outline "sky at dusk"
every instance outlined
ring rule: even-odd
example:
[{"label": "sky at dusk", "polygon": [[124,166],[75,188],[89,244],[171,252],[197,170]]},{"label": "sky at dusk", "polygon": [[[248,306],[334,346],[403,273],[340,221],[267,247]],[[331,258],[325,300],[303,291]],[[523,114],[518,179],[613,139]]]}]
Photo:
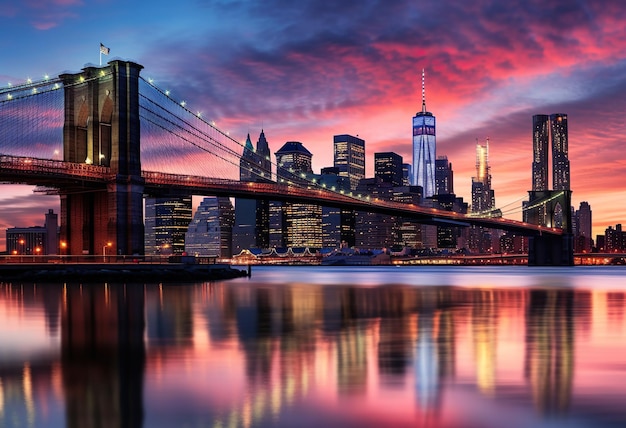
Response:
[{"label": "sky at dusk", "polygon": [[[263,127],[273,153],[287,141],[301,141],[312,154],[314,172],[332,164],[332,135],[350,133],[366,140],[366,175],[373,176],[374,152],[395,151],[411,162],[412,117],[421,109],[421,69],[426,69],[426,107],[437,117],[437,156],[446,155],[454,167],[454,192],[470,202],[471,178],[475,173],[475,145],[489,137],[492,181],[497,206],[519,205],[531,187],[532,137],[532,114],[568,113],[572,195],[574,207],[587,200],[593,209],[594,237],[610,225],[626,222],[626,166],[624,114],[626,103],[626,7],[622,0],[528,0],[524,2],[431,0],[292,1],[200,0],[161,1],[83,0],[11,0],[0,2],[0,87],[67,71],[77,72],[87,64],[98,64],[100,42],[111,48],[106,61],[116,58],[135,61],[145,67],[141,74],[172,94],[241,141],[249,132],[254,143]],[[33,195],[31,187],[3,185],[0,195],[0,228],[41,225],[48,208],[59,209],[58,197]]]}]

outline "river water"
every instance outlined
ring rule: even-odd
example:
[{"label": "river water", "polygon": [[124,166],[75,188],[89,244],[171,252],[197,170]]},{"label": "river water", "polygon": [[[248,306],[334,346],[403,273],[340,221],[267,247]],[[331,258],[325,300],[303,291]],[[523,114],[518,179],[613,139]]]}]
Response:
[{"label": "river water", "polygon": [[0,427],[500,427],[625,427],[626,419],[626,267],[531,268],[501,267],[254,267],[251,278],[196,284],[40,284],[0,283]]}]

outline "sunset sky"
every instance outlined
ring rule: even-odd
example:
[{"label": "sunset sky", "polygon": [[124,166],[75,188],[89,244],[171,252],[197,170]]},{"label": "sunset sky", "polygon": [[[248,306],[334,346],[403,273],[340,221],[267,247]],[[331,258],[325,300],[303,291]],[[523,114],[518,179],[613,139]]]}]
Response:
[{"label": "sunset sky", "polygon": [[[395,151],[411,162],[411,119],[421,107],[421,70],[425,68],[427,108],[437,117],[437,155],[447,155],[454,168],[454,192],[469,202],[475,166],[475,143],[489,138],[492,181],[497,206],[519,205],[531,187],[532,114],[566,113],[569,119],[569,154],[574,207],[587,200],[593,211],[594,238],[609,225],[626,222],[626,155],[623,150],[626,97],[626,5],[620,0],[528,0],[524,2],[431,0],[292,1],[200,0],[163,1],[81,0],[10,0],[0,3],[0,87],[67,71],[77,72],[87,64],[98,64],[100,42],[111,48],[109,57],[135,61],[146,67],[141,74],[174,95],[241,141],[249,131],[255,143],[262,127],[274,153],[287,141],[301,141],[313,154],[313,171],[332,164],[333,134],[354,134],[366,140],[366,174],[372,177],[374,152]],[[0,231],[8,227],[41,225],[48,208],[58,209],[58,197],[33,195],[30,187],[2,185],[0,217]]]}]

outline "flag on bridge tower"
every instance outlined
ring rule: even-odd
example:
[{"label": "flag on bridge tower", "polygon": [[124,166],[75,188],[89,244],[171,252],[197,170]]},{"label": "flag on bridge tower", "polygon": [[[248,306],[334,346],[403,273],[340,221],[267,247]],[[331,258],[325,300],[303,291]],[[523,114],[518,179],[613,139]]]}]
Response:
[{"label": "flag on bridge tower", "polygon": [[107,55],[109,55],[110,49],[101,43],[100,44],[100,67],[102,64],[102,54]]}]

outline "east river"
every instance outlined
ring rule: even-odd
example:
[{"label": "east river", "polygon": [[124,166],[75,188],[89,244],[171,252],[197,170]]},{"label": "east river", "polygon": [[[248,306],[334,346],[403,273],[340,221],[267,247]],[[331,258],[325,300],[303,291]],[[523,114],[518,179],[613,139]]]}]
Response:
[{"label": "east river", "polygon": [[529,268],[525,267],[253,267],[251,278],[192,284],[148,284],[0,283],[0,427],[220,427],[620,427],[626,426],[626,267]]}]

